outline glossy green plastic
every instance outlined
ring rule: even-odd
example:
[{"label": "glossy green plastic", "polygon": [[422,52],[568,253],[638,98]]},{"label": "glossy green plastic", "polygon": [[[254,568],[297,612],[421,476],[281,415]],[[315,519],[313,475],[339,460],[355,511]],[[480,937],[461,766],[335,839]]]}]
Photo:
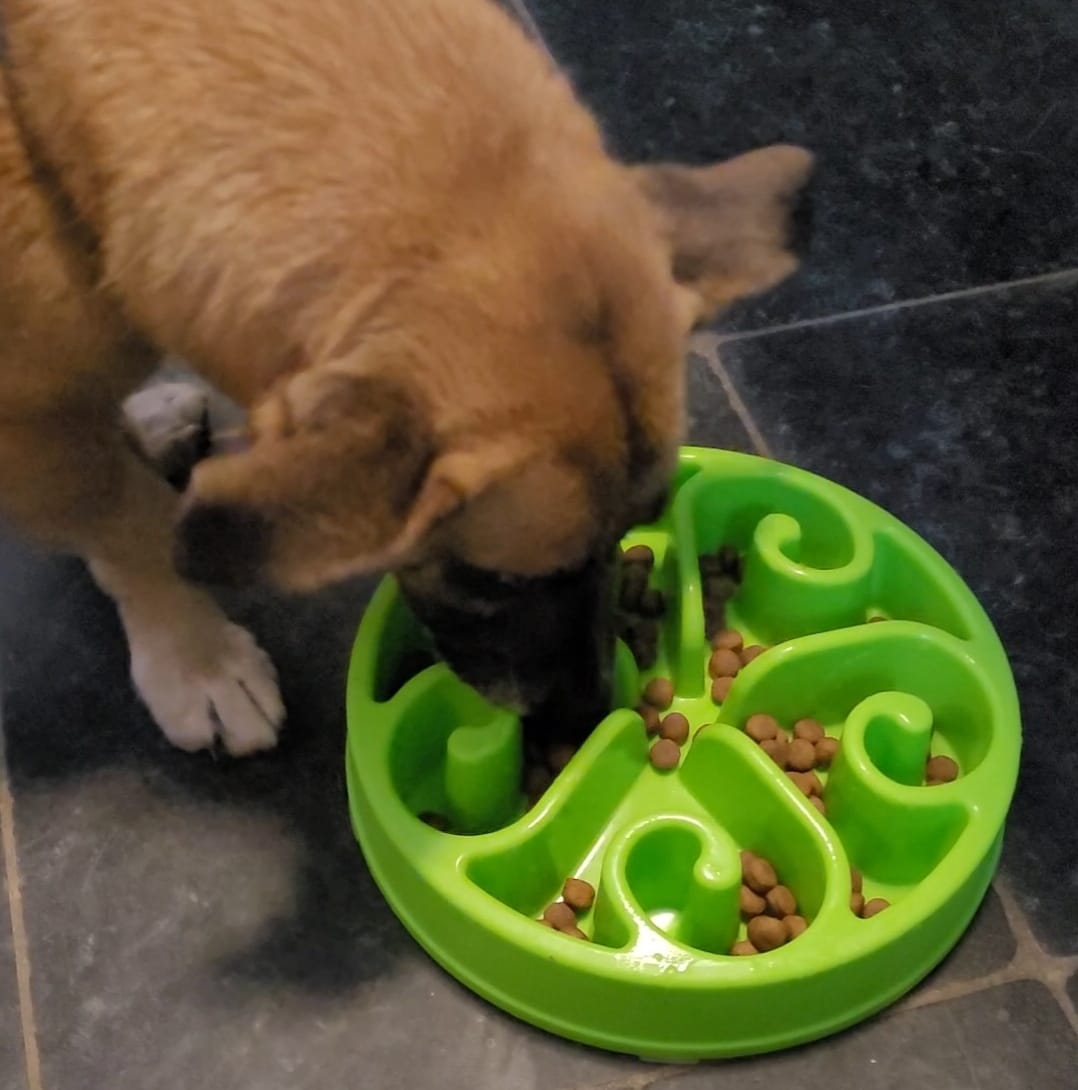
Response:
[{"label": "glossy green plastic", "polygon": [[[353,825],[372,872],[394,910],[421,944],[455,977],[502,1009],[551,1032],[603,1048],[674,1062],[783,1049],[840,1030],[886,1007],[931,970],[961,936],[991,881],[1016,778],[1020,744],[1019,708],[1008,662],[987,616],[955,572],[916,535],[876,506],[832,483],[782,464],[733,453],[689,448],[683,452],[675,497],[659,523],[633,532],[626,544],[647,543],[658,557],[652,581],[670,596],[658,667],[642,677],[624,646],[617,659],[617,703],[530,813],[520,793],[521,731],[512,715],[489,706],[434,659],[390,579],[381,585],[360,626],[349,677],[347,768]],[[744,583],[728,609],[728,624],[771,649],[742,671],[721,708],[709,697],[698,554],[734,543],[745,555]],[[744,931],[737,912],[742,849],[770,858],[811,924],[805,934],[771,954],[737,958],[725,954]],[[826,780],[824,819],[741,729],[748,715],[761,710],[787,723],[813,716],[843,743]],[[674,678],[679,709],[699,728],[674,772],[653,770],[641,721],[633,711],[643,684],[655,674]],[[589,943],[545,928],[535,921],[569,875],[584,877],[598,889],[594,906],[580,921]],[[851,864],[863,872],[865,897],[887,897],[893,907],[866,921],[849,909]],[[955,757],[962,773],[952,785],[920,786],[927,752]],[[425,810],[449,816],[454,833],[439,832],[418,819]]]}]

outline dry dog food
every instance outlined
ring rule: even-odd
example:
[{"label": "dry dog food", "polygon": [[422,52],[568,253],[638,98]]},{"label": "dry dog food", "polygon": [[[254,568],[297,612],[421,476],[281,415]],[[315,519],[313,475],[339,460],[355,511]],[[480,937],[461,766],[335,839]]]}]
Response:
[{"label": "dry dog food", "polygon": [[795,739],[807,741],[814,746],[825,738],[824,727],[814,719],[806,718],[797,721],[794,726],[793,733]]},{"label": "dry dog food", "polygon": [[711,646],[713,650],[729,650],[735,652],[740,652],[744,645],[743,638],[740,632],[730,629],[721,629],[711,640]]},{"label": "dry dog food", "polygon": [[861,914],[864,919],[872,918],[890,907],[890,903],[885,898],[874,898],[865,904]]},{"label": "dry dog food", "polygon": [[661,716],[658,710],[646,702],[643,702],[637,706],[636,711],[643,719],[646,733],[650,736],[654,736],[659,734],[661,726]]},{"label": "dry dog food", "polygon": [[758,713],[749,717],[745,725],[745,731],[747,735],[759,744],[767,740],[776,738],[780,730],[780,724],[774,717],[764,713]]},{"label": "dry dog food", "polygon": [[659,711],[664,711],[669,708],[674,698],[674,685],[670,679],[660,677],[650,680],[643,691],[643,700]]},{"label": "dry dog food", "polygon": [[809,798],[809,804],[815,808],[822,816],[827,817],[827,810],[826,805],[822,797],[814,795]]},{"label": "dry dog food", "polygon": [[744,956],[771,951],[800,936],[808,927],[808,921],[799,914],[796,898],[788,887],[780,883],[774,867],[769,861],[749,851],[743,851],[741,855],[742,883],[739,894],[739,909],[742,919],[746,921],[747,938],[734,944],[730,951],[731,955]]},{"label": "dry dog food", "polygon": [[595,890],[589,883],[581,879],[571,877],[565,880],[563,888],[563,900],[551,903],[544,910],[539,922],[559,932],[587,942],[589,937],[578,927],[577,914],[589,910],[595,900]]},{"label": "dry dog food", "polygon": [[932,786],[954,782],[959,777],[959,766],[952,758],[942,755],[930,757],[926,762],[925,781],[927,785]]},{"label": "dry dog food", "polygon": [[653,744],[649,752],[649,758],[653,766],[660,771],[668,771],[676,768],[680,761],[680,748],[677,743],[668,739],[661,739]]},{"label": "dry dog food", "polygon": [[890,902],[883,898],[873,898],[866,901],[863,890],[863,876],[857,868],[851,866],[850,870],[851,884],[851,891],[850,908],[854,915],[864,919],[870,919],[884,911],[890,907]]},{"label": "dry dog food", "polygon": [[736,593],[742,578],[742,561],[739,551],[733,545],[724,545],[714,553],[699,556],[706,637],[711,640],[724,629],[726,604]]},{"label": "dry dog food", "polygon": [[662,719],[659,733],[661,738],[674,742],[677,746],[682,746],[687,742],[690,730],[689,721],[681,712],[671,712]]},{"label": "dry dog food", "polygon": [[652,668],[657,661],[660,632],[658,619],[665,614],[666,604],[661,590],[648,586],[656,558],[651,548],[645,545],[637,545],[625,551],[621,559],[617,628],[618,636],[626,642],[639,667],[646,670]]},{"label": "dry dog food", "polygon": [[815,747],[809,742],[803,739],[794,739],[789,745],[787,753],[787,767],[795,771],[808,772],[815,768],[816,762],[816,756]]},{"label": "dry dog food", "polygon": [[840,743],[837,739],[829,737],[825,737],[818,741],[815,746],[816,760],[816,767],[824,769],[829,768],[838,752]]},{"label": "dry dog food", "polygon": [[563,900],[573,911],[578,913],[586,911],[592,907],[595,897],[595,888],[588,882],[578,878],[571,877],[565,880],[563,891]]},{"label": "dry dog food", "polygon": [[708,663],[708,672],[712,678],[728,677],[735,678],[741,667],[741,661],[737,652],[724,648],[719,648],[712,653]]},{"label": "dry dog food", "polygon": [[711,694],[712,700],[716,703],[721,703],[726,700],[732,687],[734,681],[734,677],[722,677],[714,680],[711,687]]},{"label": "dry dog food", "polygon": [[747,666],[766,651],[768,649],[760,645],[753,645],[743,649],[740,655],[742,666]]}]

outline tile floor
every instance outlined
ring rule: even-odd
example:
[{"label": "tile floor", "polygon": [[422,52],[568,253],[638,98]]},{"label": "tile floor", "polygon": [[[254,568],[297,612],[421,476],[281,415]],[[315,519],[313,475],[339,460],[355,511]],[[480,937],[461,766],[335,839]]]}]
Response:
[{"label": "tile floor", "polygon": [[892,1012],[831,1041],[784,1056],[688,1069],[665,1069],[568,1045],[517,1024],[458,988],[417,949],[378,896],[347,828],[341,768],[343,678],[347,649],[370,586],[354,585],[309,601],[237,600],[229,605],[256,629],[280,666],[293,716],[279,753],[241,764],[186,757],[165,747],[128,691],[117,620],[77,563],[44,557],[0,535],[0,679],[3,689],[0,783],[0,1088],[7,1090],[337,1090],[582,1090],[864,1086],[889,1090],[1068,1090],[1078,1070],[1078,744],[1069,721],[1078,703],[1078,367],[1078,199],[1070,178],[1078,147],[1072,74],[1078,54],[1078,14],[1066,0],[1018,0],[1007,6],[924,0],[914,18],[897,5],[719,0],[530,0],[533,19],[626,155],[702,159],[773,139],[798,139],[821,151],[816,244],[801,278],[698,338],[690,358],[692,440],[775,455],[853,486],[918,529],[962,572],[987,607],[1012,658],[1027,727],[1022,776],[998,882],[961,945],[936,973]]}]

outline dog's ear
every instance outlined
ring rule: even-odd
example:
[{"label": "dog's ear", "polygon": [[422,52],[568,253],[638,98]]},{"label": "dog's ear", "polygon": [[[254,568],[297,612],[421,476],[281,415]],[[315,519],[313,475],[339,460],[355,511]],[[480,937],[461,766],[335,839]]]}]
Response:
[{"label": "dog's ear", "polygon": [[202,582],[235,586],[263,579],[289,589],[307,590],[341,578],[400,565],[416,554],[433,529],[518,464],[520,454],[511,443],[486,442],[443,449],[432,432],[426,409],[392,381],[325,367],[299,374],[263,402],[252,415],[251,440],[246,450],[209,459],[196,467],[174,535],[176,567],[185,577]]},{"label": "dog's ear", "polygon": [[696,168],[672,164],[633,167],[637,182],[659,212],[660,221],[671,250],[674,279],[689,292],[690,313],[695,321],[705,320],[736,299],[774,286],[798,269],[796,229],[803,228],[807,209],[802,192],[813,168],[812,154],[795,146],[775,145],[712,166]]}]

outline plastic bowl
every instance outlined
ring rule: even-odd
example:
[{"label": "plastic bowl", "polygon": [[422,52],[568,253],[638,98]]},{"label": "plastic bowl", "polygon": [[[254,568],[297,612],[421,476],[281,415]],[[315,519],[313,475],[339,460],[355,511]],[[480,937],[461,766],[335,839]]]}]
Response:
[{"label": "plastic bowl", "polygon": [[[660,523],[633,532],[626,544],[647,543],[657,556],[653,579],[670,597],[658,665],[642,677],[624,646],[617,659],[618,703],[530,812],[521,793],[521,730],[517,719],[488,705],[434,658],[391,579],[381,585],[360,626],[349,675],[347,770],[353,825],[373,875],[396,914],[432,956],[464,984],[508,1012],[563,1037],[652,1059],[682,1061],[759,1053],[810,1041],[862,1020],[900,997],[939,962],[962,934],[990,884],[1016,779],[1020,745],[1019,709],[1008,662],[989,620],[957,574],[915,534],[876,506],[832,483],[781,464],[724,451],[684,450],[675,495]],[[744,581],[727,610],[728,623],[770,650],[742,671],[721,707],[710,700],[698,556],[727,542],[744,554]],[[741,849],[771,859],[811,924],[803,936],[771,953],[737,958],[725,953],[744,932],[738,913]],[[839,757],[824,779],[828,816],[822,817],[741,728],[750,713],[769,711],[785,724],[813,716],[842,741]],[[703,730],[686,745],[679,768],[664,774],[651,767],[641,719],[630,709],[653,674],[674,678],[677,709]],[[597,887],[595,906],[580,920],[588,943],[545,928],[535,921],[572,874]],[[886,897],[893,907],[868,920],[850,910],[851,864],[863,872],[865,897]],[[929,750],[955,757],[962,775],[951,785],[920,786]],[[441,832],[418,819],[425,810],[448,815],[456,832]]]}]

